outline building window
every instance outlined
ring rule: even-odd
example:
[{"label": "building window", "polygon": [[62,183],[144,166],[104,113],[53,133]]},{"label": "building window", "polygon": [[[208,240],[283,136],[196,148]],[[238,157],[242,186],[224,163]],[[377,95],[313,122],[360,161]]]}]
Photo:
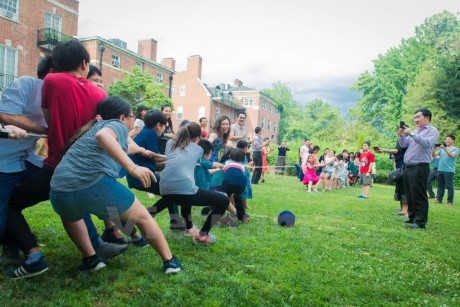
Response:
[{"label": "building window", "polygon": [[230,120],[230,122],[233,122],[234,118],[233,117],[233,112],[231,111],[228,112],[228,117]]},{"label": "building window", "polygon": [[163,74],[161,73],[157,73],[157,81],[158,83],[162,83],[163,81]]},{"label": "building window", "polygon": [[0,46],[0,89],[10,86],[10,85],[16,77],[17,73],[18,58],[18,54],[16,49],[1,45]]},{"label": "building window", "polygon": [[198,119],[199,119],[203,117],[205,117],[205,106],[200,106],[198,112]]},{"label": "building window", "polygon": [[254,106],[254,99],[252,98],[244,98],[244,106],[248,107],[249,106]]},{"label": "building window", "polygon": [[62,26],[62,17],[48,12],[46,12],[45,15],[45,28],[55,30],[61,32]]},{"label": "building window", "polygon": [[2,15],[6,17],[15,21],[19,20],[18,19],[19,0],[0,0],[0,15]]},{"label": "building window", "polygon": [[185,96],[186,90],[186,86],[184,85],[180,85],[180,96]]},{"label": "building window", "polygon": [[273,131],[276,132],[277,126],[277,122],[274,122],[274,126]]},{"label": "building window", "polygon": [[141,73],[143,73],[144,69],[144,63],[142,62],[137,62],[136,64],[139,68]]},{"label": "building window", "polygon": [[112,66],[117,67],[119,68],[120,66],[120,57],[118,55],[112,54],[112,58],[111,56],[112,62]]},{"label": "building window", "polygon": [[183,108],[182,106],[178,106],[176,110],[176,119],[182,119],[183,117]]},{"label": "building window", "polygon": [[176,96],[176,86],[172,86],[171,89],[171,96],[174,97]]},{"label": "building window", "polygon": [[266,107],[266,101],[264,100],[262,100],[262,108],[265,109]]},{"label": "building window", "polygon": [[261,119],[261,124],[260,126],[263,130],[264,128],[265,123],[265,119],[263,116]]},{"label": "building window", "polygon": [[219,107],[216,107],[216,120],[220,117],[220,113],[221,111]]},{"label": "building window", "polygon": [[268,120],[267,130],[269,130],[270,132],[271,126],[271,120]]}]

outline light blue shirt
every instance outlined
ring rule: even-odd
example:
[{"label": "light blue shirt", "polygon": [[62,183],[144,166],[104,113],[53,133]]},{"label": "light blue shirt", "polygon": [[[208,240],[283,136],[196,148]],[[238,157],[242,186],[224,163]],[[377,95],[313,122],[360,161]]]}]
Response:
[{"label": "light blue shirt", "polygon": [[[38,125],[47,127],[41,108],[41,94],[43,81],[33,77],[25,76],[15,80],[10,87],[5,89],[2,93],[0,103],[0,113],[11,115],[23,115]],[[0,139],[0,172],[7,173],[19,172],[25,169],[24,161],[28,161],[41,168],[43,164],[43,159],[35,154],[35,147],[37,138],[31,137],[20,139]]]},{"label": "light blue shirt", "polygon": [[430,124],[424,126],[419,128],[415,131],[413,136],[409,136],[401,135],[398,139],[399,145],[403,148],[408,148],[404,156],[404,163],[409,164],[430,163],[434,146],[439,137],[437,129]]},{"label": "light blue shirt", "polygon": [[440,149],[439,154],[439,158],[438,171],[444,172],[455,173],[455,166],[459,151],[459,149],[455,147],[452,146],[451,148],[446,148],[450,153],[456,155],[453,158],[448,156],[444,150],[445,149]]}]

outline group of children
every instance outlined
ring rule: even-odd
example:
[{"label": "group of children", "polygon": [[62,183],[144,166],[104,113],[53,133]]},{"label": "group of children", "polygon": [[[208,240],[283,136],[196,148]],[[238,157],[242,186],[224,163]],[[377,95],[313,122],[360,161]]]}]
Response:
[{"label": "group of children", "polygon": [[[181,207],[181,217],[185,225],[184,235],[193,237],[193,243],[210,244],[217,240],[209,231],[219,221],[228,225],[237,223],[225,213],[227,209],[242,223],[250,222],[245,210],[245,200],[252,197],[248,166],[249,143],[243,140],[239,141],[236,148],[227,148],[219,163],[209,161],[213,146],[208,140],[202,138],[202,128],[195,122],[187,122],[174,134],[170,117],[165,116],[164,111],[143,109],[135,122],[131,105],[120,97],[109,96],[103,90],[102,73],[94,68],[97,81],[91,80],[89,54],[77,40],[71,40],[57,45],[52,54],[53,70],[44,78],[41,105],[47,124],[49,151],[42,168],[12,189],[8,218],[14,217],[20,223],[15,225],[9,220],[10,226],[6,241],[22,250],[27,258],[19,266],[9,269],[7,275],[13,279],[32,277],[48,270],[48,265],[22,213],[23,209],[49,199],[55,212],[60,216],[66,232],[83,255],[83,260],[79,268],[81,272],[93,272],[105,267],[104,259],[97,252],[92,240],[89,214],[95,215],[108,224],[110,229],[118,228],[143,246],[152,246],[163,260],[163,269],[166,274],[182,271],[181,263],[171,252],[162,232],[153,218],[162,210],[168,208],[171,215],[177,206]],[[156,194],[162,197],[152,206],[145,209],[129,188]],[[192,221],[191,206],[206,206],[206,210],[201,213],[208,216],[204,224],[199,231]],[[120,175],[126,175],[129,189],[117,180]],[[165,135],[169,136],[162,153],[160,138]],[[156,165],[164,165],[160,177]],[[16,137],[28,135],[21,133],[15,133]]]},{"label": "group of children", "polygon": [[[301,174],[299,174],[299,178],[307,188],[307,193],[318,192],[319,185],[322,183],[322,192],[353,186],[361,179],[359,178],[368,177],[371,181],[375,176],[375,161],[372,154],[367,150],[369,146],[368,142],[365,142],[362,149],[355,154],[345,149],[337,156],[335,150],[326,149],[323,155],[319,155],[320,146],[315,146],[306,140],[299,151],[299,162],[301,165]],[[368,198],[368,193],[367,188],[359,198]],[[364,179],[364,186],[367,186],[367,180]],[[365,175],[370,172],[369,176]]]}]

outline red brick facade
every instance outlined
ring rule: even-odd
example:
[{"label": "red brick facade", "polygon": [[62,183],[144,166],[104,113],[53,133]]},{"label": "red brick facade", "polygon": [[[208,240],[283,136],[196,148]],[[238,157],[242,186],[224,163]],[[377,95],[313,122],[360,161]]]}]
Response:
[{"label": "red brick facade", "polygon": [[[15,77],[26,75],[36,76],[36,72],[37,66],[41,58],[51,51],[37,46],[37,31],[41,30],[45,28],[45,17],[46,13],[56,19],[55,27],[60,27],[60,32],[68,36],[76,36],[78,27],[78,17],[79,3],[75,0],[23,0],[17,2],[17,8],[10,7],[15,13],[0,8],[0,48],[0,52],[9,49],[7,57],[15,56],[14,69],[8,69],[8,71],[0,71],[0,79],[4,74],[11,75],[12,72]],[[0,88],[6,85],[0,83]]]}]

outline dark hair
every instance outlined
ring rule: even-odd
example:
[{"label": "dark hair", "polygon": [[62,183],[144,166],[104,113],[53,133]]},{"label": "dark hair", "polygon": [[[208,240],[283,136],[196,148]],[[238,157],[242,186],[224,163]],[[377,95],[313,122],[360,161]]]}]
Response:
[{"label": "dark hair", "polygon": [[203,149],[204,153],[205,154],[209,154],[212,150],[212,145],[208,140],[204,139],[200,139],[197,144],[199,146]]},{"label": "dark hair", "polygon": [[215,132],[222,141],[222,142],[224,145],[227,141],[229,137],[230,133],[230,127],[229,128],[228,132],[224,134],[222,134],[220,130],[221,124],[224,120],[228,120],[230,126],[230,124],[230,119],[226,116],[220,116],[215,123],[213,128],[213,132]]},{"label": "dark hair", "polygon": [[244,149],[248,147],[249,145],[249,143],[247,141],[243,140],[239,140],[237,143],[237,148]]},{"label": "dark hair", "polygon": [[47,57],[42,58],[38,65],[37,70],[37,75],[38,79],[42,79],[42,81],[45,77],[50,71],[54,66],[52,58],[50,55],[46,56]]},{"label": "dark hair", "polygon": [[144,117],[144,122],[146,127],[150,129],[154,128],[159,122],[162,125],[166,125],[167,121],[165,117],[161,111],[157,110],[153,110],[148,112],[147,112],[145,116]]},{"label": "dark hair", "polygon": [[224,163],[228,160],[230,159],[230,154],[233,149],[235,148],[231,147],[226,150],[225,151],[221,157],[219,163]]},{"label": "dark hair", "polygon": [[369,146],[370,146],[370,141],[365,141],[364,140],[363,145],[366,144]]},{"label": "dark hair", "polygon": [[89,71],[86,78],[87,79],[94,75],[97,75],[102,77],[102,72],[95,66],[91,64],[89,66]]},{"label": "dark hair", "polygon": [[[166,126],[170,128],[171,132],[174,133],[173,128],[173,126],[171,116],[167,119],[167,124]],[[169,107],[172,111],[172,107],[171,104],[167,103],[161,106],[161,110],[162,112],[165,108]]]},{"label": "dark hair", "polygon": [[359,151],[357,151],[355,156],[359,159],[361,155],[361,152]]},{"label": "dark hair", "polygon": [[[100,116],[104,120],[118,119],[121,115],[128,116],[132,109],[131,105],[123,99],[117,96],[109,96],[98,103],[96,107],[96,114]],[[97,123],[96,118],[83,126],[77,130],[74,134],[69,140],[67,145],[64,150],[64,153],[69,149],[74,142],[75,142],[93,126]]]},{"label": "dark hair", "polygon": [[455,136],[453,135],[448,135],[445,137],[448,137],[452,139],[454,142],[455,140]]},{"label": "dark hair", "polygon": [[90,60],[90,56],[88,52],[82,44],[76,39],[72,39],[65,42],[58,43],[54,49],[52,53],[53,62],[56,69],[61,72],[70,72],[75,70],[79,68],[83,61],[89,65]]},{"label": "dark hair", "polygon": [[136,119],[142,119],[141,116],[141,112],[143,111],[147,111],[149,110],[146,106],[140,105],[138,107],[137,105],[137,110]]},{"label": "dark hair", "polygon": [[349,154],[348,150],[344,149],[343,148],[342,155],[344,153],[348,153]]},{"label": "dark hair", "polygon": [[230,159],[236,162],[240,162],[240,163],[244,162],[244,160],[246,156],[242,149],[238,148],[232,148],[232,149],[229,154]]},{"label": "dark hair", "polygon": [[316,150],[318,150],[319,152],[320,148],[318,145],[315,145],[313,148],[313,152]]},{"label": "dark hair", "polygon": [[350,155],[355,155],[355,153],[353,152],[349,152]]},{"label": "dark hair", "polygon": [[183,127],[184,126],[190,122],[189,120],[186,119],[182,120],[182,121],[179,126],[179,128]]},{"label": "dark hair", "polygon": [[201,117],[199,120],[200,124],[204,119],[208,119],[205,117]]},{"label": "dark hair", "polygon": [[415,114],[419,112],[421,112],[422,113],[424,117],[429,117],[429,120],[430,122],[432,118],[432,114],[430,110],[426,108],[422,108],[417,110],[413,113]]},{"label": "dark hair", "polygon": [[238,111],[237,116],[238,118],[239,116],[239,115],[243,114],[243,116],[244,114],[246,119],[247,115],[245,111]]},{"label": "dark hair", "polygon": [[342,154],[338,154],[336,157],[338,161],[339,160],[340,161],[344,159]]},{"label": "dark hair", "polygon": [[261,133],[262,128],[261,130],[261,127],[257,126],[255,129],[255,133],[258,134],[260,131]]},{"label": "dark hair", "polygon": [[189,123],[179,129],[177,136],[172,145],[171,150],[175,150],[175,149],[179,148],[183,150],[184,149],[188,146],[192,139],[196,138],[201,136],[201,128],[197,123],[193,122],[189,122]]}]

